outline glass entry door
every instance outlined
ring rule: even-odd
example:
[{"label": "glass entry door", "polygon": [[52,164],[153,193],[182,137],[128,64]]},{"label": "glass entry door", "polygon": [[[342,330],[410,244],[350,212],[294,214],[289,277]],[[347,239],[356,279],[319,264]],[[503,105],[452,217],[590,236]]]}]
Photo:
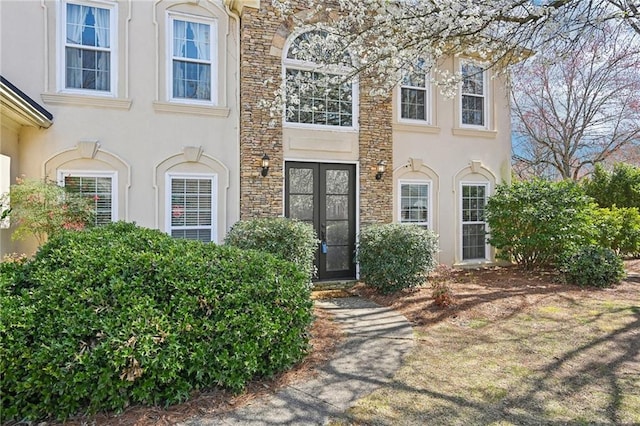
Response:
[{"label": "glass entry door", "polygon": [[287,162],[285,168],[285,216],[310,223],[314,228],[320,240],[316,256],[316,263],[319,280],[334,279],[350,279],[355,278],[354,252],[355,248],[355,165],[343,164]]}]

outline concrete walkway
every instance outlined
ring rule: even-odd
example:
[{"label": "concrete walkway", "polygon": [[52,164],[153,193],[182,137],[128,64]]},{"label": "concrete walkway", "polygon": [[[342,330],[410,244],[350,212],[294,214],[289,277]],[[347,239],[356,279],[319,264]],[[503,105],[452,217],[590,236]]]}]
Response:
[{"label": "concrete walkway", "polygon": [[337,350],[334,359],[319,369],[319,375],[310,381],[291,384],[274,395],[257,400],[226,415],[191,419],[183,424],[188,426],[229,425],[321,425],[327,423],[330,417],[338,417],[359,399],[379,387],[389,383],[391,377],[400,366],[404,355],[414,346],[413,331],[407,320],[392,310],[357,297],[316,301],[317,305],[331,312],[346,334],[345,339]]}]

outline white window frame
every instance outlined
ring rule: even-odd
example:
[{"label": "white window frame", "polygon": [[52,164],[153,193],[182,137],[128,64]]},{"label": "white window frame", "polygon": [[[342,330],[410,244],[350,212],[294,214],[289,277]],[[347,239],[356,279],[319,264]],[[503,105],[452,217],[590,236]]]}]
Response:
[{"label": "white window frame", "polygon": [[[319,66],[317,63],[288,58],[287,55],[293,43],[298,37],[307,32],[313,31],[316,29],[306,29],[306,30],[295,32],[288,40],[283,51],[282,81],[286,84],[288,69],[297,70],[304,72],[313,72],[334,75],[346,75],[349,71],[338,66]],[[293,128],[319,129],[335,131],[353,131],[358,129],[359,117],[358,118],[359,108],[359,82],[355,77],[351,83],[351,100],[352,108],[351,115],[352,119],[351,126],[344,126],[323,124],[303,123],[293,122],[287,121],[287,111],[286,98],[284,101],[283,126]]]},{"label": "white window frame", "polygon": [[111,178],[111,221],[114,222],[118,220],[118,196],[117,192],[118,184],[118,174],[114,171],[101,171],[79,170],[58,170],[57,175],[58,185],[64,187],[65,185],[65,177],[76,177],[99,178]]},{"label": "white window frame", "polygon": [[[171,236],[173,229],[189,230],[190,229],[206,229],[210,228],[211,232],[211,241],[218,243],[217,222],[217,216],[219,203],[218,196],[218,175],[214,173],[176,173],[170,172],[165,174],[165,232]],[[211,226],[196,226],[172,227],[171,221],[172,215],[172,186],[171,184],[173,179],[207,179],[211,180]]]},{"label": "white window frame", "polygon": [[[166,18],[167,37],[166,42],[166,73],[167,77],[166,86],[167,101],[174,103],[197,105],[214,106],[218,104],[218,19],[214,18],[199,16],[171,11],[166,11]],[[208,63],[210,67],[210,100],[183,98],[177,98],[173,96],[173,63],[175,58],[185,62],[185,58],[173,57],[174,28],[174,20],[210,25],[210,57],[209,61],[202,60],[194,61],[200,63]]]},{"label": "white window frame", "polygon": [[489,260],[490,258],[490,246],[485,238],[485,258],[474,258],[464,259],[464,235],[463,233],[464,225],[484,224],[485,234],[488,234],[489,230],[486,220],[480,221],[463,221],[463,186],[481,186],[485,187],[485,210],[486,208],[486,204],[490,195],[490,182],[474,181],[462,181],[459,185],[459,194],[458,198],[459,206],[458,212],[459,216],[459,254],[461,262],[468,262],[470,263]]},{"label": "white window frame", "polygon": [[[472,94],[465,94],[463,91],[463,80],[461,81],[460,90],[458,110],[459,114],[459,122],[461,127],[473,129],[480,129],[484,130],[489,129],[490,117],[490,112],[489,107],[490,103],[488,70],[485,64],[467,60],[460,61],[459,69],[462,80],[464,79],[463,72],[463,65],[470,65],[482,68],[483,91],[482,95]],[[463,123],[463,100],[465,96],[482,97],[483,99],[483,124],[481,125]]]},{"label": "white window frame", "polygon": [[[406,179],[400,179],[398,182],[398,204],[397,211],[398,222],[402,224],[424,226],[431,230],[433,229],[432,222],[433,224],[433,182],[430,180]],[[427,222],[402,222],[402,185],[427,185]]]},{"label": "white window frame", "polygon": [[[57,83],[58,91],[64,93],[90,95],[96,96],[117,97],[118,73],[118,29],[117,25],[118,21],[118,6],[116,2],[103,0],[61,0],[58,4],[58,23],[57,32],[58,36],[57,49]],[[66,57],[66,47],[68,46],[66,41],[67,21],[67,4],[70,4],[106,9],[110,10],[109,17],[110,27],[109,32],[110,44],[110,48],[104,50],[110,52],[110,91],[104,91],[95,89],[69,88],[66,87],[66,74],[67,70]]]},{"label": "white window frame", "polygon": [[[431,76],[430,72],[425,72],[425,77],[424,86],[413,86],[404,84],[404,73],[403,75],[403,79],[398,86],[397,105],[397,112],[398,122],[413,124],[428,125],[432,125],[432,99]],[[416,90],[423,90],[425,93],[425,119],[415,119],[402,117],[402,104],[403,106],[402,97],[402,93],[403,89]]]}]

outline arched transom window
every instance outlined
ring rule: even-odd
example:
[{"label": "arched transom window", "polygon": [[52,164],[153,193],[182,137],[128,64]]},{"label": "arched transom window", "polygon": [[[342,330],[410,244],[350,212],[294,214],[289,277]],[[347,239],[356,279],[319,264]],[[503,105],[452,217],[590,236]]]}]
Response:
[{"label": "arched transom window", "polygon": [[348,72],[346,64],[350,63],[350,58],[332,37],[328,37],[326,32],[319,30],[312,30],[303,33],[294,38],[287,48],[284,63],[286,86],[286,123],[319,126],[332,126],[346,128],[354,128],[357,121],[355,116],[356,106],[356,84],[346,78]]}]

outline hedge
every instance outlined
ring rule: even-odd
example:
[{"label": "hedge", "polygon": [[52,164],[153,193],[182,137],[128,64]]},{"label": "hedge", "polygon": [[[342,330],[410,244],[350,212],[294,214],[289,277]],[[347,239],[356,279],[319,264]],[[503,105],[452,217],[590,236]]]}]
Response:
[{"label": "hedge", "polygon": [[2,319],[0,323],[0,395],[3,420],[35,420],[53,417],[64,419],[78,413],[108,410],[119,411],[131,404],[172,404],[186,400],[194,390],[222,387],[237,391],[255,376],[268,376],[288,368],[301,359],[308,349],[308,329],[312,320],[312,309],[307,276],[293,264],[265,253],[172,238],[158,231],[140,228],[132,224],[118,223],[81,232],[63,233],[42,246],[33,259],[23,264],[1,264],[0,283]]}]

